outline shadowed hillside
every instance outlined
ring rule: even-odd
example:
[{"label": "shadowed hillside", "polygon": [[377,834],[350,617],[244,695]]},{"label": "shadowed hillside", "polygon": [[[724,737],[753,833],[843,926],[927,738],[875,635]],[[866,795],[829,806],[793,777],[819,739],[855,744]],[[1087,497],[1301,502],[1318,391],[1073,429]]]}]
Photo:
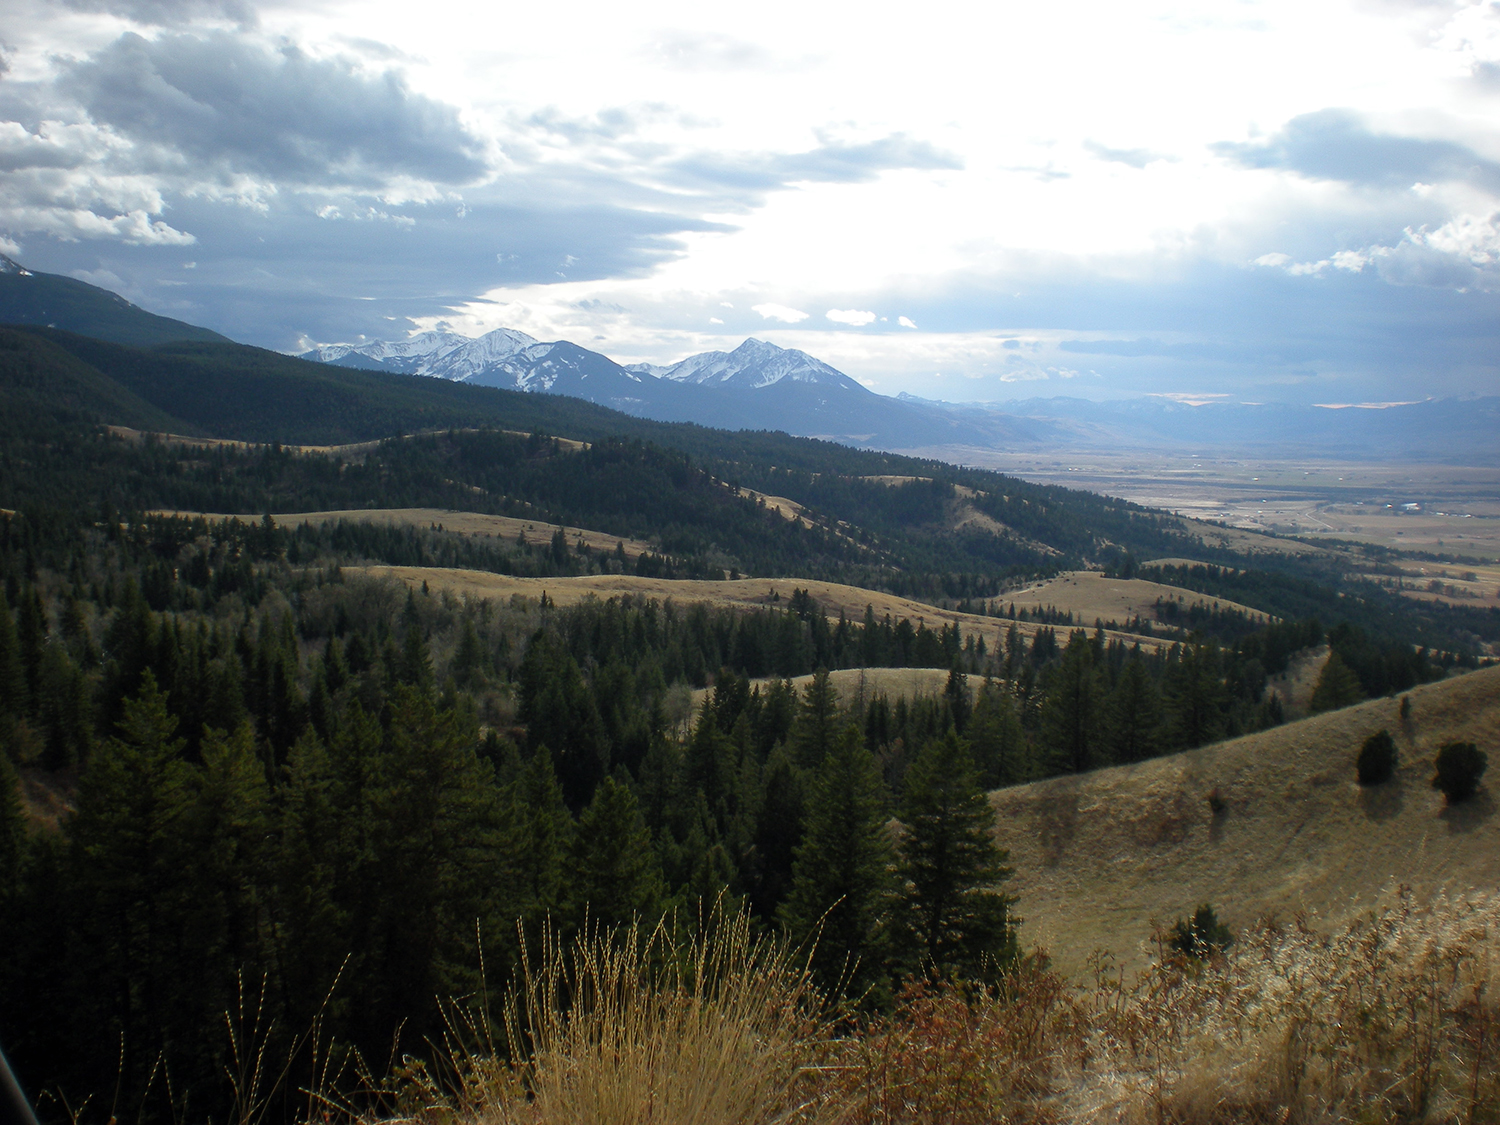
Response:
[{"label": "shadowed hillside", "polygon": [[[1474,740],[1494,758],[1500,739],[1500,667],[1413,689],[1409,722],[1400,720],[1400,699],[1379,699],[1244,738],[1138,764],[1049,780],[993,793],[1002,845],[1009,848],[1025,943],[1044,946],[1064,972],[1077,972],[1096,948],[1136,966],[1146,961],[1153,919],[1169,924],[1209,901],[1233,929],[1247,927],[1268,913],[1285,920],[1300,911],[1317,914],[1325,925],[1337,925],[1387,899],[1404,883],[1424,898],[1444,889],[1460,892],[1500,884],[1500,818],[1495,817],[1494,779],[1470,801],[1450,809],[1430,786],[1435,752],[1448,739]],[[1363,789],[1355,781],[1355,757],[1364,739],[1384,727],[1395,737],[1400,755],[1397,777],[1385,785]]]}]

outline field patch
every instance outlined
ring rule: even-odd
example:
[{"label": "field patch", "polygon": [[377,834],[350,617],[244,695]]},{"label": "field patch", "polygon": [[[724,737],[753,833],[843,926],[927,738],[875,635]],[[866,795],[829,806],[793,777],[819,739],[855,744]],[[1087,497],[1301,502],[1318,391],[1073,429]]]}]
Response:
[{"label": "field patch", "polygon": [[1225,611],[1243,612],[1253,620],[1267,625],[1271,619],[1263,613],[1238,603],[1145,580],[1109,578],[1095,571],[1074,571],[1061,574],[1055,578],[1007,593],[1000,600],[1008,606],[1013,603],[1017,610],[1053,607],[1062,612],[1072,612],[1076,620],[1091,627],[1095,620],[1124,622],[1137,615],[1146,620],[1160,621],[1156,606],[1157,600],[1174,601],[1184,609],[1199,604]]},{"label": "field patch", "polygon": [[[523,535],[529,543],[546,542],[561,528],[571,548],[581,540],[594,551],[609,552],[621,543],[628,558],[656,550],[651,544],[602,532],[553,524],[545,521],[440,509],[412,508],[408,509],[367,509],[271,514],[278,527],[293,528],[303,523],[319,526],[340,521],[431,528],[466,536],[500,539],[515,542]],[[261,517],[161,510],[151,514],[249,522],[258,522]]]},{"label": "field patch", "polygon": [[[745,609],[784,608],[796,589],[806,589],[833,619],[842,612],[850,621],[861,622],[868,604],[877,617],[907,618],[930,629],[958,623],[964,633],[982,635],[992,652],[1003,639],[1011,620],[944,609],[898,596],[848,585],[808,579],[744,579],[723,581],[649,578],[631,575],[599,575],[553,578],[530,578],[451,568],[371,566],[344,568],[344,572],[396,577],[412,586],[427,582],[430,588],[450,591],[457,595],[506,600],[517,595],[538,600],[544,591],[558,606],[571,605],[590,597],[605,599],[624,595],[665,600],[670,598],[679,604],[699,603]],[[1164,642],[1125,633],[1108,632],[1106,636],[1150,649]],[[1029,622],[1016,623],[1021,634],[1029,638],[1042,626]]]},{"label": "field patch", "polygon": [[[1209,902],[1233,930],[1267,917],[1313,916],[1319,929],[1337,926],[1391,900],[1404,884],[1421,899],[1500,886],[1500,826],[1495,795],[1500,785],[1500,670],[1497,666],[1413,689],[1409,720],[1401,720],[1399,699],[1379,699],[1239,739],[1151,761],[996,791],[990,796],[998,815],[998,835],[1016,872],[1007,889],[1019,896],[1023,945],[1041,945],[1065,973],[1081,974],[1094,950],[1108,951],[1122,966],[1139,967],[1150,957],[1152,920],[1169,924]],[[1476,798],[1450,809],[1430,785],[1437,748],[1452,739],[1474,741],[1491,756],[1490,773]],[[1384,728],[1396,739],[1400,757],[1396,778],[1381,787],[1360,788],[1355,781],[1355,758],[1364,740]]]}]

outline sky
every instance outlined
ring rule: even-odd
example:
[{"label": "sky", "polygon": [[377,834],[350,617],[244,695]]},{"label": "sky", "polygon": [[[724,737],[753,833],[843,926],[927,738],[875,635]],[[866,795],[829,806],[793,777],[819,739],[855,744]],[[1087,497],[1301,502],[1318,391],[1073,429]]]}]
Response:
[{"label": "sky", "polygon": [[444,328],[473,336],[503,326],[596,349],[619,360],[664,363],[754,337],[809,351],[879,391],[958,401],[1161,395],[1204,401],[1381,402],[1500,392],[1500,0],[1275,0],[931,3],[485,3],[445,0],[8,0],[0,17],[0,249],[30,268],[71,275],[119,292],[143,307],[281,351]]}]

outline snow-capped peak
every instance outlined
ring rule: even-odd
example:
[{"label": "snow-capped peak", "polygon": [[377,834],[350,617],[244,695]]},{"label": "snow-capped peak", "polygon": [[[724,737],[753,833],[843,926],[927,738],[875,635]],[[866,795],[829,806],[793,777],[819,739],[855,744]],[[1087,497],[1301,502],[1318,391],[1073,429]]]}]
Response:
[{"label": "snow-capped peak", "polygon": [[428,375],[463,381],[487,367],[492,367],[537,342],[534,338],[522,332],[501,328],[476,338],[449,332],[432,331],[419,333],[397,341],[374,341],[358,344],[341,343],[319,346],[306,353],[304,357],[327,363],[347,362],[350,356],[359,356],[375,365],[404,373]]},{"label": "snow-capped peak", "polygon": [[829,365],[797,349],[785,349],[771,343],[753,338],[749,338],[731,352],[715,351],[692,356],[666,368],[648,368],[651,374],[681,382],[757,390],[784,380],[857,388],[858,384]]},{"label": "snow-capped peak", "polygon": [[0,254],[0,274],[16,274],[20,276],[31,276],[31,272],[23,267],[12,259],[5,255]]}]

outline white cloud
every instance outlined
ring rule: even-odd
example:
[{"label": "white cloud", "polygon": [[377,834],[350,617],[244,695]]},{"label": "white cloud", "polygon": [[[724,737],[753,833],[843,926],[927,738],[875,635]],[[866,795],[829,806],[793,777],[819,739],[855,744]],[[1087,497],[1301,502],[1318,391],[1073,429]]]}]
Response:
[{"label": "white cloud", "polygon": [[[1500,288],[1494,83],[1500,82],[1500,6],[1479,0],[1249,0],[1192,12],[1178,0],[1079,0],[1076,5],[941,6],[917,24],[847,20],[831,9],[767,0],[753,28],[727,10],[656,0],[577,15],[557,5],[476,9],[460,0],[337,0],[262,6],[255,25],[233,30],[203,15],[225,0],[27,0],[0,16],[6,70],[0,119],[0,237],[66,270],[107,265],[148,293],[144,275],[169,256],[129,247],[198,241],[192,298],[204,308],[255,260],[281,347],[309,328],[306,292],[329,293],[330,319],[390,277],[376,313],[510,324],[548,338],[607,339],[611,355],[657,359],[737,342],[717,320],[753,304],[768,338],[786,339],[885,387],[923,391],[915,371],[1020,379],[982,337],[1045,324],[1046,343],[1023,348],[1035,378],[1067,378],[1058,339],[1102,329],[1126,342],[1163,337],[1186,319],[1200,341],[1257,339],[1284,369],[1379,367],[1367,329],[1405,297],[1378,284]],[[1394,145],[1363,186],[1215,156],[1221,142],[1261,151],[1295,120],[1344,109]],[[1404,338],[1472,341],[1470,357],[1449,365],[1495,384],[1492,312],[1469,305],[1413,307]],[[1247,264],[1306,282],[1281,313],[1236,297],[1269,287]],[[1415,157],[1435,144],[1477,153],[1477,172],[1444,179]],[[162,31],[89,12],[133,10],[143,5],[180,9],[183,20]],[[907,307],[896,333],[841,331],[875,324],[877,308]],[[998,71],[990,64],[995,41],[1028,44]],[[1333,304],[1330,281],[1364,272],[1355,307],[1346,284]],[[253,82],[216,65],[219,58],[254,64]],[[348,95],[332,100],[297,93],[321,82]],[[450,311],[434,293],[485,298]],[[1316,358],[1301,351],[1312,323],[1321,334]],[[1156,360],[1121,352],[1110,371]],[[333,338],[382,328],[350,320]],[[303,81],[295,90],[257,78],[265,73]]]},{"label": "white cloud", "polygon": [[760,314],[764,319],[781,321],[785,323],[794,324],[807,319],[809,314],[787,306],[773,303],[764,303],[752,306],[752,310]]},{"label": "white cloud", "polygon": [[834,322],[856,327],[863,327],[875,321],[877,314],[871,311],[830,309],[825,315],[828,320]]},{"label": "white cloud", "polygon": [[1463,290],[1474,288],[1489,290],[1500,288],[1500,211],[1485,215],[1460,215],[1434,229],[1407,229],[1395,244],[1375,244],[1360,250],[1342,250],[1320,260],[1299,262],[1282,252],[1264,254],[1252,264],[1280,269],[1294,276],[1322,276],[1330,269],[1359,273],[1373,266],[1385,281],[1399,285],[1412,285]]}]

